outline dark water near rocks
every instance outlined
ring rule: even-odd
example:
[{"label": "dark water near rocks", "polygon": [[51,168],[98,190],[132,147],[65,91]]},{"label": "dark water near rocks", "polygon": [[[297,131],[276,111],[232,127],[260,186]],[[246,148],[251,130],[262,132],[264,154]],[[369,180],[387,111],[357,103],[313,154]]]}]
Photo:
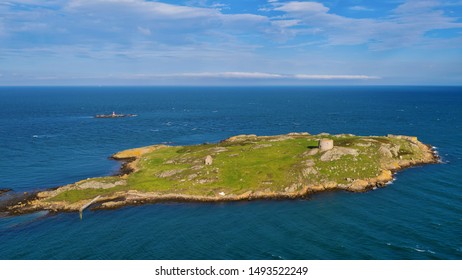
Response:
[{"label": "dark water near rocks", "polygon": [[[0,217],[0,259],[462,259],[462,87],[287,87],[187,88],[85,87],[31,88],[0,88],[0,188],[10,188],[19,193],[62,185],[89,177],[108,175],[118,170],[119,164],[106,158],[112,154],[123,149],[163,142],[175,145],[184,145],[218,141],[233,135],[249,133],[267,135],[306,131],[314,134],[322,132],[367,135],[406,134],[418,136],[421,141],[436,146],[445,163],[414,168],[401,172],[394,183],[385,188],[361,194],[334,192],[315,195],[306,200],[241,202],[209,204],[189,203],[164,203],[104,211],[86,211],[82,222],[76,213],[50,215],[39,213],[16,217]],[[96,119],[92,115],[113,112],[139,114],[136,118]]]}]

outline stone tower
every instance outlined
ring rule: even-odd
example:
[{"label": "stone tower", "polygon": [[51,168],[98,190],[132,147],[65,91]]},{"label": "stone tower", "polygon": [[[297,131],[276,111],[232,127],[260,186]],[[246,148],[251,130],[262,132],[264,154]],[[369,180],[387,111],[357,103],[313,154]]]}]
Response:
[{"label": "stone tower", "polygon": [[324,151],[331,150],[334,146],[333,140],[329,139],[322,139],[319,141],[318,148],[322,151]]}]

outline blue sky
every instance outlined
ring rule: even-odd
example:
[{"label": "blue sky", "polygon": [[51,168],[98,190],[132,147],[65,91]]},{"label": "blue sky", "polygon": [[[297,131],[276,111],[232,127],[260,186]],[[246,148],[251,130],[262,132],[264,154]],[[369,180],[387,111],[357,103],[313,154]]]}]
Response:
[{"label": "blue sky", "polygon": [[0,85],[232,85],[316,85],[320,84],[333,85],[343,84],[366,85],[370,84],[401,85],[462,85],[462,0],[386,0],[372,1],[350,0],[307,1],[257,0],[182,0],[178,1],[116,0],[9,0],[0,2]]}]

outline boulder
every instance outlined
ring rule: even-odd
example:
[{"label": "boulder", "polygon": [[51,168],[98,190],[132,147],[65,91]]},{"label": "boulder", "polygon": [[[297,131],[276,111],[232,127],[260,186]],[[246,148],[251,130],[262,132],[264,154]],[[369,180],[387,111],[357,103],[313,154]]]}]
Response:
[{"label": "boulder", "polygon": [[334,148],[326,152],[321,156],[320,160],[323,161],[331,161],[340,159],[342,156],[347,155],[358,156],[359,154],[357,150],[352,148],[340,147],[334,147]]},{"label": "boulder", "polygon": [[308,136],[311,135],[307,132],[302,132],[300,133],[294,132],[290,133],[289,133],[286,135],[293,136]]},{"label": "boulder", "polygon": [[311,156],[314,155],[316,155],[319,151],[319,149],[318,148],[314,148],[308,151],[310,152],[306,153]]},{"label": "boulder", "polygon": [[307,167],[307,168],[302,169],[302,173],[303,177],[310,177],[308,176],[312,174],[314,175],[318,174],[318,172],[315,168],[311,167]]},{"label": "boulder", "polygon": [[169,170],[161,172],[158,175],[157,173],[157,177],[161,178],[165,178],[170,177],[177,174],[182,172],[183,171],[185,170],[183,169],[171,169],[173,170]]},{"label": "boulder", "polygon": [[401,147],[400,145],[396,145],[392,147],[391,146],[390,150],[394,157],[398,157],[399,151]]},{"label": "boulder", "polygon": [[107,189],[122,185],[126,185],[126,181],[125,180],[121,180],[114,182],[99,182],[95,180],[89,180],[85,182],[76,186],[79,189]]},{"label": "boulder", "polygon": [[392,152],[386,147],[382,145],[379,149],[379,153],[383,156],[390,158],[394,157],[393,156]]},{"label": "boulder", "polygon": [[382,170],[378,177],[376,178],[378,182],[383,183],[385,183],[393,180],[393,175],[391,171],[389,170]]},{"label": "boulder", "polygon": [[348,189],[351,191],[357,192],[361,192],[366,190],[369,185],[369,182],[365,180],[360,179],[356,179],[351,184]]},{"label": "boulder", "polygon": [[252,139],[256,139],[257,137],[257,135],[253,134],[249,134],[247,135],[243,134],[241,135],[233,136],[227,139],[223,140],[223,142],[234,142],[247,140]]}]

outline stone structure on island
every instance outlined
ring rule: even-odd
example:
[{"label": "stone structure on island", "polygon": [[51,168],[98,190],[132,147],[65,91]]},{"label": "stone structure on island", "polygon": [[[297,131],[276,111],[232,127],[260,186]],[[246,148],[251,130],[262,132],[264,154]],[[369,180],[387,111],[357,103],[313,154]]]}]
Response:
[{"label": "stone structure on island", "polygon": [[213,161],[213,158],[209,155],[207,155],[204,161],[205,161],[205,165],[212,165]]},{"label": "stone structure on island", "polygon": [[319,141],[318,147],[321,151],[325,151],[333,149],[334,145],[333,140],[331,139],[322,139],[320,140]]}]

